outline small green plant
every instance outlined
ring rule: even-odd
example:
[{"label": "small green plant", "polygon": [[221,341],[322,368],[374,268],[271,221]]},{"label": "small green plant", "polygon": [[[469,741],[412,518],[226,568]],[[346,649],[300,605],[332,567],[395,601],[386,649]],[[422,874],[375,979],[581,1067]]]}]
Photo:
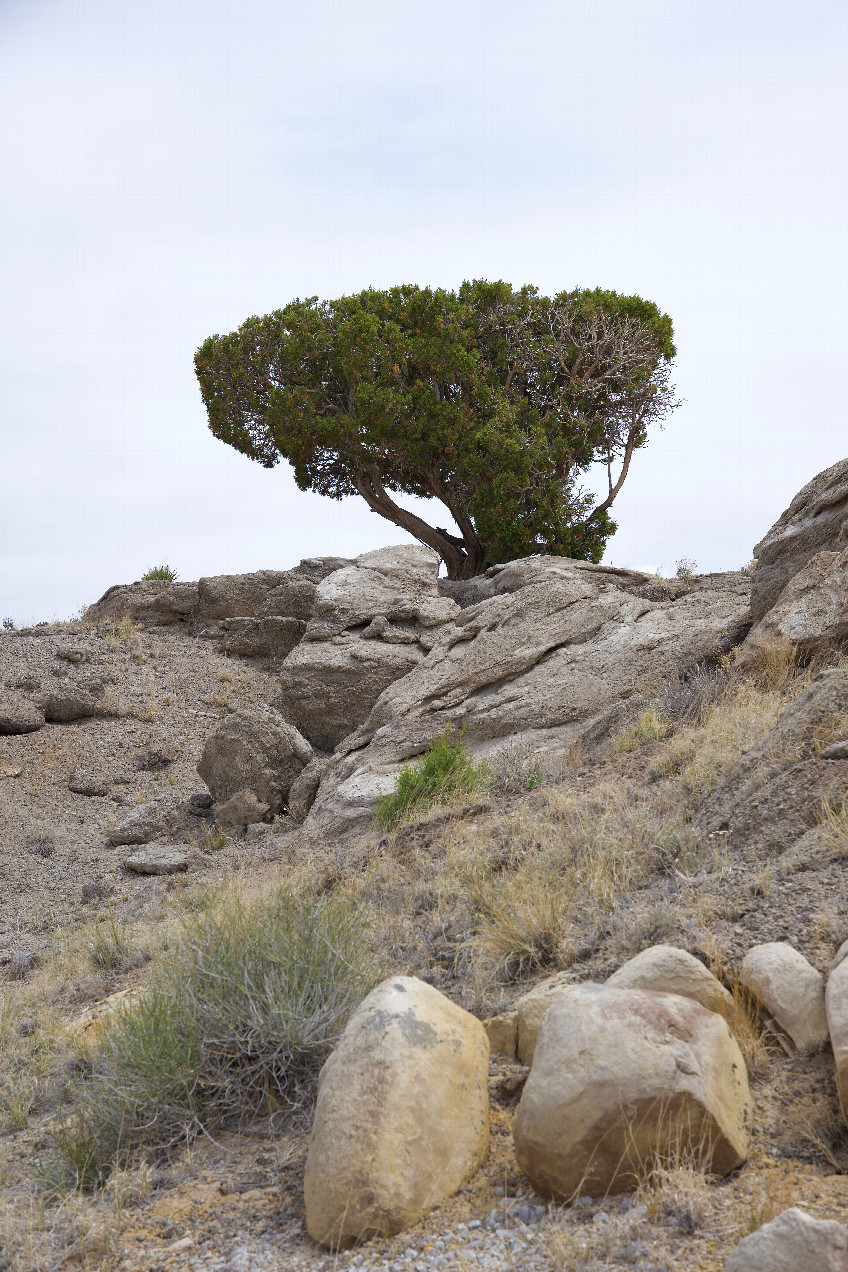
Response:
[{"label": "small green plant", "polygon": [[142,576],[141,581],[162,581],[170,583],[176,581],[179,577],[177,571],[165,563],[152,567],[145,572]]},{"label": "small green plant", "polygon": [[676,562],[676,577],[679,579],[689,579],[693,577],[698,567],[698,563],[693,559],[684,557]]},{"label": "small green plant", "polygon": [[282,889],[252,901],[232,889],[207,906],[184,915],[179,939],[159,957],[159,972],[147,989],[115,1017],[90,1059],[90,1072],[78,1082],[72,1113],[53,1129],[52,1142],[34,1167],[43,1187],[53,1194],[102,1186],[116,1166],[123,1169],[141,1147],[148,1154],[161,1154],[180,1143],[227,1125],[243,1125],[260,1116],[305,1116],[311,1108],[319,1071],[350,1015],[380,976],[364,931],[352,908],[337,897],[300,896]]},{"label": "small green plant", "polygon": [[671,723],[661,715],[655,707],[648,707],[638,718],[634,723],[621,731],[614,740],[613,749],[616,753],[620,753],[635,750],[645,743],[651,741],[661,740],[668,736],[672,729]]},{"label": "small green plant", "polygon": [[15,630],[15,620],[11,617],[7,617],[2,620],[2,625],[5,630],[11,631]]},{"label": "small green plant", "polygon": [[396,779],[394,793],[379,800],[375,814],[375,821],[379,828],[389,830],[437,805],[446,805],[463,796],[471,795],[487,787],[490,777],[488,765],[475,761],[468,751],[461,734],[448,729],[433,741],[417,763],[405,763]]}]

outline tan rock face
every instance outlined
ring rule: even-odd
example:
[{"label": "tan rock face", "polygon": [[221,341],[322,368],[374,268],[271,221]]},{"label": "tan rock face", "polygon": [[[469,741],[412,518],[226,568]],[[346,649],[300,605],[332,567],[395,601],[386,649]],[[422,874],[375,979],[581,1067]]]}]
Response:
[{"label": "tan rock face", "polygon": [[645,990],[626,990],[580,984],[564,994],[549,1008],[541,1024],[531,1071],[523,1093],[514,1125],[515,1150],[520,1167],[541,1196],[567,1198],[580,1193],[596,1196],[628,1190],[650,1162],[681,1151],[695,1153],[710,1173],[724,1175],[745,1162],[750,1139],[751,1115],[747,1075],[742,1055],[724,1019],[691,1000]]},{"label": "tan rock face", "polygon": [[844,957],[838,958],[828,978],[825,996],[827,1023],[834,1056],[838,1091],[843,1117],[848,1123],[848,961],[841,947],[840,952]]},{"label": "tan rock face", "polygon": [[515,1007],[517,1015],[517,1030],[516,1053],[519,1060],[526,1065],[532,1064],[540,1026],[542,1020],[550,1006],[573,987],[573,980],[570,973],[564,972],[555,975],[539,983],[530,991],[517,1000]]},{"label": "tan rock face", "polygon": [[726,1272],[848,1272],[848,1229],[838,1221],[815,1219],[799,1209],[792,1207],[742,1240],[732,1252],[726,1264]]},{"label": "tan rock face", "polygon": [[745,956],[740,971],[740,981],[756,995],[800,1052],[817,1051],[827,1039],[828,1033],[823,977],[800,953],[784,942],[770,942],[753,947]]},{"label": "tan rock face", "polygon": [[848,641],[848,548],[841,551],[823,551],[810,558],[789,581],[773,606],[749,634],[742,648],[742,660],[747,662],[765,641],[783,638],[793,645],[803,659],[843,647]]},{"label": "tan rock face", "polygon": [[694,1000],[710,1010],[719,1011],[732,1005],[732,995],[701,962],[686,951],[666,945],[658,945],[641,952],[618,969],[606,982],[609,987],[643,989],[671,993]]},{"label": "tan rock face", "polygon": [[482,1024],[431,987],[413,977],[393,977],[376,988],[353,1015],[338,1046],[323,1068],[303,1183],[309,1234],[326,1247],[343,1248],[368,1235],[399,1232],[457,1191],[481,1165],[488,1148],[488,1044]]}]

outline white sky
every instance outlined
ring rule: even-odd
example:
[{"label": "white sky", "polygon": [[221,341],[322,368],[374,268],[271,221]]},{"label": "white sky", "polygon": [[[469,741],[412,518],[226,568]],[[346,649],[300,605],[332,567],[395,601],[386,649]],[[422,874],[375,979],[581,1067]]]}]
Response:
[{"label": "white sky", "polygon": [[191,363],[201,340],[301,295],[328,297],[403,282],[452,287],[474,276],[536,283],[546,293],[580,285],[640,293],[673,316],[679,353],[674,381],[685,404],[640,454],[615,508],[620,527],[605,560],[672,572],[679,557],[695,558],[702,570],[738,569],[802,483],[848,453],[843,399],[846,277],[846,7],[843,2],[761,0],[346,0],[0,0],[0,262],[3,284],[0,306],[0,614],[21,622],[66,617],[110,587],[167,560],[182,577],[294,565],[303,555],[355,554],[405,537],[355,498],[338,503],[297,491],[286,465],[266,471],[211,437]]}]

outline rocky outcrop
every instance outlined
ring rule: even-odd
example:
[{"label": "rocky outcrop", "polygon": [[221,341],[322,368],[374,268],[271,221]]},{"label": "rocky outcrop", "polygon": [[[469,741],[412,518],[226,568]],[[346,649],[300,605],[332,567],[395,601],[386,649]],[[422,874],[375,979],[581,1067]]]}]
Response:
[{"label": "rocky outcrop", "polygon": [[[347,557],[306,558],[294,569],[286,571],[265,570],[244,574],[205,577],[195,582],[168,582],[159,580],[112,586],[85,614],[85,622],[102,623],[126,617],[144,628],[182,624],[198,631],[212,624],[224,624],[219,631],[227,632],[225,621],[240,618],[261,620],[273,617],[304,621],[309,618],[317,584],[329,574],[348,564]],[[281,643],[281,630],[271,625],[264,628],[266,641],[274,637]],[[233,629],[233,640],[247,642],[245,627]],[[254,643],[261,641],[257,632]]]},{"label": "rocky outcrop", "polygon": [[751,605],[754,619],[760,621],[774,605],[789,582],[813,556],[822,552],[841,552],[848,544],[848,458],[821,472],[799,491],[786,510],[753,551],[758,563],[754,573]]},{"label": "rocky outcrop", "polygon": [[771,608],[749,634],[742,648],[742,665],[755,659],[763,648],[776,641],[781,641],[792,647],[798,660],[805,663],[814,657],[844,647],[848,641],[848,547],[840,551],[822,551],[809,558],[788,582]]},{"label": "rocky outcrop", "polygon": [[0,735],[14,735],[35,732],[44,726],[45,716],[43,709],[19,692],[9,689],[0,689]]},{"label": "rocky outcrop", "polygon": [[728,1011],[732,1006],[732,995],[699,960],[684,950],[666,945],[656,945],[636,955],[609,977],[606,986],[623,989],[644,989],[675,994],[692,1000],[713,1011]]},{"label": "rocky outcrop", "polygon": [[[423,751],[448,726],[461,727],[471,750],[483,756],[510,737],[539,754],[540,762],[557,770],[572,743],[596,744],[640,709],[686,669],[719,655],[742,639],[748,620],[748,577],[738,574],[706,576],[671,590],[671,599],[651,600],[642,595],[658,582],[647,576],[554,557],[542,557],[509,564],[489,581],[501,590],[455,613],[436,628],[433,648],[414,668],[383,691],[364,723],[344,739],[325,775],[306,825],[307,833],[336,835],[366,827],[377,799],[391,789],[401,763]],[[304,686],[310,630],[283,667]],[[366,606],[339,602],[336,620],[368,617]],[[332,660],[332,649],[316,658],[315,693]],[[294,719],[304,709],[290,688],[285,699]],[[331,701],[312,697],[316,724]],[[337,739],[345,725],[340,720],[331,740]],[[337,587],[338,574],[321,587]]]},{"label": "rocky outcrop", "polygon": [[792,1207],[739,1242],[726,1262],[726,1272],[848,1272],[848,1228],[834,1220],[815,1219],[799,1209]]},{"label": "rocky outcrop", "polygon": [[267,707],[248,710],[236,710],[226,717],[207,739],[197,769],[217,804],[223,804],[238,793],[248,790],[274,814],[282,811],[291,785],[312,757],[312,748],[304,738],[273,709]]},{"label": "rocky outcrop", "polygon": [[481,1165],[488,1147],[488,1045],[482,1024],[431,987],[413,977],[394,977],[378,986],[352,1015],[339,1045],[322,1070],[304,1180],[307,1225],[310,1235],[323,1245],[342,1249],[368,1236],[398,1233],[455,1193]]},{"label": "rocky outcrop", "polygon": [[740,981],[761,1003],[800,1053],[820,1050],[827,1039],[828,1029],[825,1010],[824,981],[820,973],[797,951],[786,942],[770,942],[750,948],[740,968]]},{"label": "rocky outcrop", "polygon": [[703,833],[727,832],[737,847],[759,844],[773,852],[784,852],[820,820],[823,798],[839,802],[848,791],[848,756],[829,746],[848,734],[848,670],[829,669],[819,674],[781,713],[774,727],[745,752],[698,811],[698,826]]},{"label": "rocky outcrop", "polygon": [[719,1015],[676,995],[585,984],[573,987],[549,1008],[541,1024],[531,1070],[521,1098],[513,1132],[517,1161],[537,1192],[546,1197],[569,1198],[579,1193],[601,1196],[632,1188],[650,1163],[678,1153],[692,1153],[709,1173],[724,1175],[742,1164],[747,1156],[751,1126],[750,1098],[744,1060],[726,1022]]}]

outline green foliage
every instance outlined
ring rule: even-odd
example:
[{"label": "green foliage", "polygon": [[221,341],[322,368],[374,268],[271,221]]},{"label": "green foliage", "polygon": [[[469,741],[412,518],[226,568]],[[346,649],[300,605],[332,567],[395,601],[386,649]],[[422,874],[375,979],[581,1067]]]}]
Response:
[{"label": "green foliage", "polygon": [[682,558],[676,562],[676,577],[680,579],[688,579],[693,577],[698,567],[695,560],[688,558]]},{"label": "green foliage", "polygon": [[379,801],[375,814],[376,826],[388,830],[394,828],[402,822],[423,814],[433,806],[447,804],[459,797],[472,794],[488,786],[490,778],[488,765],[474,761],[461,736],[447,730],[433,741],[417,763],[405,763],[396,779],[394,793]]},{"label": "green foliage", "polygon": [[152,567],[143,574],[141,581],[158,581],[173,582],[178,579],[178,575],[177,571],[171,568],[166,562],[162,564]]},{"label": "green foliage", "polygon": [[343,901],[333,897],[301,898],[283,890],[251,903],[238,894],[221,897],[185,916],[182,933],[156,980],[114,1019],[92,1059],[90,1073],[80,1082],[72,1114],[54,1130],[52,1149],[36,1163],[37,1174],[50,1192],[100,1186],[116,1165],[124,1165],[138,1148],[154,1154],[216,1127],[244,1123],[260,1115],[290,1117],[309,1111],[319,1070],[352,1012],[379,977],[360,925]]},{"label": "green foliage", "polygon": [[[615,525],[608,512],[629,468],[633,450],[647,443],[649,427],[675,408],[667,368],[675,353],[671,320],[649,301],[604,290],[576,290],[544,298],[535,287],[466,281],[456,292],[407,285],[328,301],[297,300],[264,317],[251,317],[230,335],[208,337],[195,356],[196,370],[213,435],[269,468],[285,457],[293,466],[297,485],[339,499],[359,492],[370,507],[440,553],[451,577],[472,577],[492,562],[548,551],[598,562]],[[395,503],[389,492],[440,499],[455,521],[459,536],[432,525]],[[609,495],[597,503],[578,485],[582,474],[599,461],[609,470]]]}]

